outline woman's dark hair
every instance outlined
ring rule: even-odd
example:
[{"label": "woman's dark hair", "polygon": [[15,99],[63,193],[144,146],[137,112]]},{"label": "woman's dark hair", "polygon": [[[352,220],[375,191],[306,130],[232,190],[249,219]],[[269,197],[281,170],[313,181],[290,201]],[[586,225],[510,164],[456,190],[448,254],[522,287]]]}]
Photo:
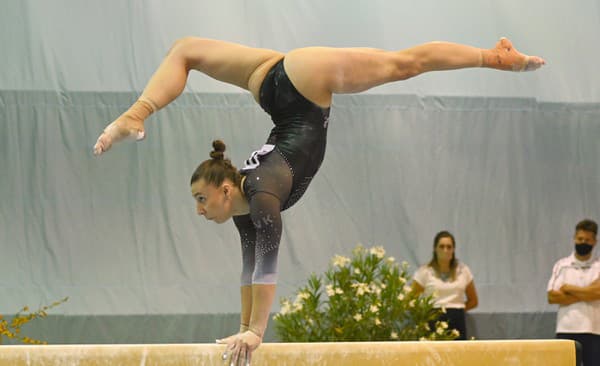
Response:
[{"label": "woman's dark hair", "polygon": [[[440,231],[435,235],[433,242],[433,256],[431,260],[428,265],[434,269],[438,277],[441,277],[441,273],[436,252],[436,248],[439,242],[443,238],[450,238],[452,242],[453,248],[456,249],[456,244],[454,236],[450,232],[446,231]],[[458,262],[455,256],[455,252],[454,250],[452,258],[450,262],[450,277],[453,282],[456,277],[456,270]]]},{"label": "woman's dark hair", "polygon": [[230,179],[237,188],[241,181],[241,176],[236,167],[232,165],[230,159],[226,158],[224,154],[226,147],[225,143],[220,140],[214,140],[212,144],[214,150],[210,152],[210,159],[204,161],[198,166],[192,175],[190,185],[201,179],[203,179],[207,184],[211,184],[219,187],[225,179]]}]

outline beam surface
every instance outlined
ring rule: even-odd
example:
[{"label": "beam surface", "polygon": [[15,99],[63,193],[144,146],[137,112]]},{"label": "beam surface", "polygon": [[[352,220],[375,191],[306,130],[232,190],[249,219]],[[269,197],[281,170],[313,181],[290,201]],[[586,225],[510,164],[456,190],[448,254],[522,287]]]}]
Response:
[{"label": "beam surface", "polygon": [[[508,365],[515,366],[575,366],[575,343],[567,340],[508,340],[504,341],[446,341],[424,342],[363,342],[341,343],[265,343],[253,354],[252,365],[302,366],[309,365],[332,366],[336,365],[361,366],[408,365],[419,366],[423,365],[492,366]],[[202,366],[214,365],[222,366],[226,363],[220,358],[226,346],[210,344],[165,344],[161,345],[94,345],[0,346],[0,366],[34,366],[41,365],[64,366]]]}]

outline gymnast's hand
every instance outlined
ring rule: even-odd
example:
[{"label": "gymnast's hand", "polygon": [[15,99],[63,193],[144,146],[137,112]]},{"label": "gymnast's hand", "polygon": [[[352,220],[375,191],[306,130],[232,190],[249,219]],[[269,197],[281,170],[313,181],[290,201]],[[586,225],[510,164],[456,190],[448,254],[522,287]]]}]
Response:
[{"label": "gymnast's hand", "polygon": [[251,354],[261,343],[263,339],[251,331],[244,331],[246,332],[236,334],[226,338],[215,340],[219,344],[228,344],[223,355],[223,360],[230,360],[229,365],[238,366],[245,366],[250,365],[251,358]]}]

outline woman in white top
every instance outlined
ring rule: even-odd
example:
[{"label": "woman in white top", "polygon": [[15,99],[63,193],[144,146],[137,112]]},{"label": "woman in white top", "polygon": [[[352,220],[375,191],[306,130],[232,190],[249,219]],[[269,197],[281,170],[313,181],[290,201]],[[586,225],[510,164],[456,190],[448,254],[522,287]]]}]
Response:
[{"label": "woman in white top", "polygon": [[471,271],[467,265],[458,261],[455,256],[455,238],[449,231],[441,231],[434,237],[434,248],[432,260],[426,265],[421,266],[414,274],[413,291],[427,295],[434,295],[434,305],[438,308],[445,308],[446,312],[439,320],[447,321],[450,329],[456,329],[459,333],[458,340],[466,340],[465,312],[476,307],[479,303]]}]

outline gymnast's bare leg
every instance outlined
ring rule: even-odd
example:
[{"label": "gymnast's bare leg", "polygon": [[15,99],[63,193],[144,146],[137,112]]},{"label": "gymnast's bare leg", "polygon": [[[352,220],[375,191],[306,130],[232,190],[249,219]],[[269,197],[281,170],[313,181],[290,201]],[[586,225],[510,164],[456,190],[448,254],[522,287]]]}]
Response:
[{"label": "gymnast's bare leg", "polygon": [[[285,67],[290,78],[300,93],[316,104],[325,107],[330,105],[333,93],[357,93],[385,83],[404,80],[426,72],[478,67],[485,67],[508,71],[532,71],[544,65],[545,61],[539,57],[526,55],[517,51],[508,39],[502,38],[492,49],[483,49],[449,42],[430,42],[400,51],[389,51],[365,48],[339,48],[315,47],[296,49],[285,55]],[[262,81],[269,70],[285,54],[273,50],[247,47],[242,45],[216,40],[188,37],[176,42],[150,80],[139,99],[124,113],[106,127],[94,146],[94,154],[99,155],[109,150],[113,143],[126,139],[139,140],[145,137],[144,122],[147,117],[167,105],[183,92],[189,71],[196,70],[221,81],[249,90],[257,101]]]}]

